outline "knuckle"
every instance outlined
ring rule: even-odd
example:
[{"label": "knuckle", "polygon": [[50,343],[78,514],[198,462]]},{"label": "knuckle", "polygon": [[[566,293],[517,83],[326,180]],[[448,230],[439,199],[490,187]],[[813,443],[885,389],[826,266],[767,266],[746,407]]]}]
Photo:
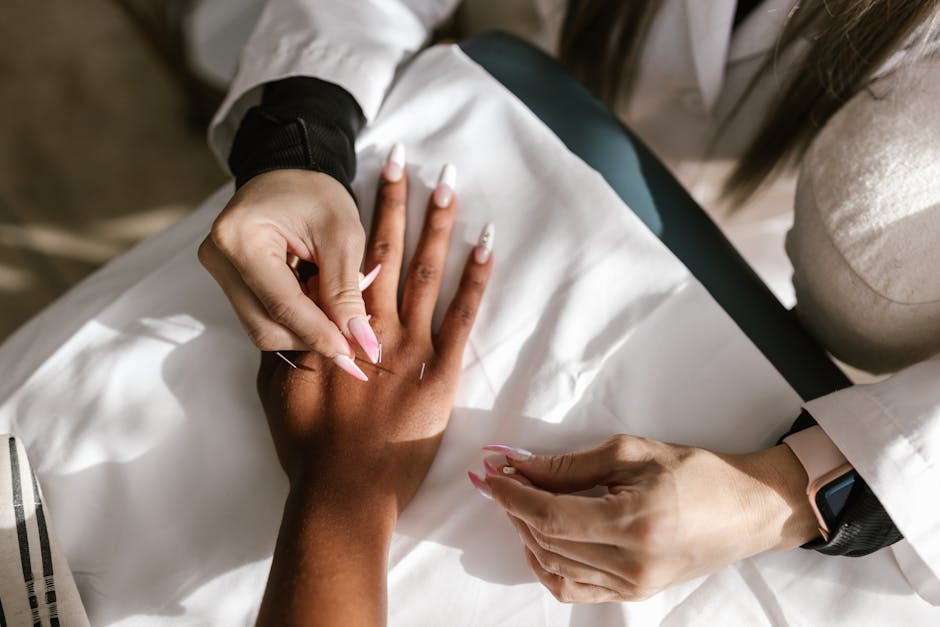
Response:
[{"label": "knuckle", "polygon": [[432,264],[423,260],[419,260],[414,266],[411,271],[411,277],[415,284],[419,286],[426,286],[432,284],[435,280],[438,274],[437,268]]},{"label": "knuckle", "polygon": [[220,251],[227,256],[230,251],[235,247],[237,238],[237,226],[232,219],[224,215],[222,215],[215,220],[211,228],[210,235],[211,240]]},{"label": "knuckle", "polygon": [[[628,535],[636,542],[645,547],[649,547],[657,533],[653,522],[649,517],[641,516],[631,522],[627,530]],[[638,565],[636,568],[640,569],[643,567]]]},{"label": "knuckle", "polygon": [[637,447],[637,438],[628,435],[620,434],[609,437],[605,442],[604,446],[613,458],[619,460],[632,459],[635,455]]},{"label": "knuckle", "polygon": [[[653,513],[638,517],[630,522],[626,530],[627,535],[631,537],[635,543],[642,547],[647,553],[654,553],[667,546],[674,538],[674,524],[668,516]],[[638,507],[644,507],[641,503]]]},{"label": "knuckle", "polygon": [[459,303],[455,303],[452,308],[452,315],[455,320],[462,325],[470,325],[474,321],[475,315],[475,309],[467,304]]},{"label": "knuckle", "polygon": [[372,253],[376,261],[381,262],[387,261],[395,249],[394,245],[389,240],[381,239],[373,242],[371,246]]},{"label": "knuckle", "polygon": [[466,291],[473,292],[478,292],[483,290],[486,285],[486,277],[480,272],[468,272],[463,277],[461,281],[461,288]]}]

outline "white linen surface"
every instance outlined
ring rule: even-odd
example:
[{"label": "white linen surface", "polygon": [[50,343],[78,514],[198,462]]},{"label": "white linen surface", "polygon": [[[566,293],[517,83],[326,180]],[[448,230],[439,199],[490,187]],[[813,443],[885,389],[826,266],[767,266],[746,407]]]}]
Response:
[{"label": "white linen surface", "polygon": [[[458,165],[460,205],[439,313],[451,296],[464,255],[487,220],[497,223],[495,271],[465,358],[466,369],[448,432],[431,471],[398,525],[390,556],[390,625],[554,625],[700,624],[794,625],[937,624],[939,613],[911,592],[889,551],[859,559],[828,558],[803,550],[758,556],[640,603],[573,607],[557,603],[528,573],[518,538],[502,514],[469,487],[464,470],[479,466],[481,444],[502,442],[548,452],[578,448],[620,431],[741,453],[772,444],[799,411],[801,400],[684,267],[629,211],[597,174],[570,153],[535,117],[457,48],[439,47],[422,54],[399,78],[373,124],[360,136],[357,193],[368,223],[379,165],[394,140],[407,144],[411,187],[407,249],[413,251],[423,209],[443,161]],[[232,189],[220,189],[195,214],[113,262],[32,321],[0,348],[0,432],[14,432],[26,445],[54,516],[54,524],[93,625],[235,625],[252,623],[262,593],[286,490],[253,384],[258,358],[219,289],[196,262],[195,249]]]}]

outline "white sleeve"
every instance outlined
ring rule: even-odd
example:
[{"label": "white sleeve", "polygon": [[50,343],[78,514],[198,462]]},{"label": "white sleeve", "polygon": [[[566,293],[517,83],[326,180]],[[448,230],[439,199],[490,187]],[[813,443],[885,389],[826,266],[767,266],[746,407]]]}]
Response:
[{"label": "white sleeve", "polygon": [[936,100],[940,93],[940,64],[934,62],[888,77],[852,98],[822,129],[804,159],[797,194],[794,226],[787,238],[787,250],[793,263],[799,316],[831,352],[847,362],[870,371],[897,372],[891,378],[872,385],[858,385],[810,402],[806,407],[872,489],[906,540],[892,547],[898,564],[914,589],[931,604],[940,605],[940,357],[935,356],[940,350],[940,284],[935,271],[940,262],[940,214],[940,162],[936,158],[940,127]]},{"label": "white sleeve", "polygon": [[926,600],[934,605],[940,605],[940,470],[940,356],[906,369],[879,383],[851,387],[808,403],[805,408],[817,421],[869,485],[906,539],[892,548],[898,563],[912,587]]},{"label": "white sleeve", "polygon": [[400,64],[414,54],[425,44],[431,30],[453,11],[460,0],[269,0],[250,39],[242,52],[239,69],[226,97],[210,125],[209,144],[220,161],[225,165],[233,137],[245,112],[260,101],[260,85],[290,76],[311,76],[337,84],[350,92],[360,105],[367,120],[373,119],[379,108]]}]

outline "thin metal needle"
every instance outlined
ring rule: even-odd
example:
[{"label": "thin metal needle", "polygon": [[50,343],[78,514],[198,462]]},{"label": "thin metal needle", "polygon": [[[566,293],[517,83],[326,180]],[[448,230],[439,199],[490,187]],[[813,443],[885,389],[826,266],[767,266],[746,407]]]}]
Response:
[{"label": "thin metal needle", "polygon": [[422,362],[421,370],[419,376],[419,381],[423,380],[423,376],[425,371],[426,366],[426,362]]},{"label": "thin metal needle", "polygon": [[299,368],[296,365],[287,358],[280,352],[279,351],[275,354],[279,357],[293,368],[295,369]]},{"label": "thin metal needle", "polygon": [[382,361],[382,344],[380,341],[378,344],[378,352],[377,363],[381,363]]}]

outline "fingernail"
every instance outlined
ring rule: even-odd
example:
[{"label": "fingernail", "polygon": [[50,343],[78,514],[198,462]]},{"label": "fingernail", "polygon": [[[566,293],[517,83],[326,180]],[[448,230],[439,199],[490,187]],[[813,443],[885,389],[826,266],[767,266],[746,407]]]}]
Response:
[{"label": "fingernail", "polygon": [[350,333],[355,339],[366,353],[372,363],[377,363],[379,346],[377,338],[368,320],[363,316],[358,316],[350,319],[347,325]]},{"label": "fingernail", "polygon": [[456,167],[449,163],[444,165],[440,174],[438,182],[433,195],[433,201],[439,207],[443,208],[448,206],[453,199],[457,174]]},{"label": "fingernail", "polygon": [[381,269],[381,264],[377,264],[371,271],[360,280],[359,286],[360,292],[361,292],[368,288],[374,281],[378,275]]},{"label": "fingernail", "polygon": [[483,446],[483,450],[500,453],[515,461],[527,461],[533,458],[534,454],[524,449],[498,444]]},{"label": "fingernail", "polygon": [[495,237],[495,225],[492,223],[488,223],[481,232],[478,242],[474,250],[474,259],[479,264],[485,264],[488,260],[492,251]]},{"label": "fingernail", "polygon": [[392,148],[389,154],[383,169],[383,177],[389,182],[398,182],[402,177],[404,173],[405,163],[405,147],[400,143],[395,143]]},{"label": "fingernail", "polygon": [[368,381],[368,377],[365,374],[355,363],[351,358],[346,355],[340,354],[334,357],[333,360],[336,365],[349,374],[361,381]]},{"label": "fingernail", "polygon": [[490,476],[500,476],[501,474],[496,466],[491,462],[487,459],[483,459],[483,465],[487,475]]},{"label": "fingernail", "polygon": [[468,476],[471,483],[482,496],[488,499],[492,500],[492,494],[488,485],[477,475],[473,471],[468,471]]}]

